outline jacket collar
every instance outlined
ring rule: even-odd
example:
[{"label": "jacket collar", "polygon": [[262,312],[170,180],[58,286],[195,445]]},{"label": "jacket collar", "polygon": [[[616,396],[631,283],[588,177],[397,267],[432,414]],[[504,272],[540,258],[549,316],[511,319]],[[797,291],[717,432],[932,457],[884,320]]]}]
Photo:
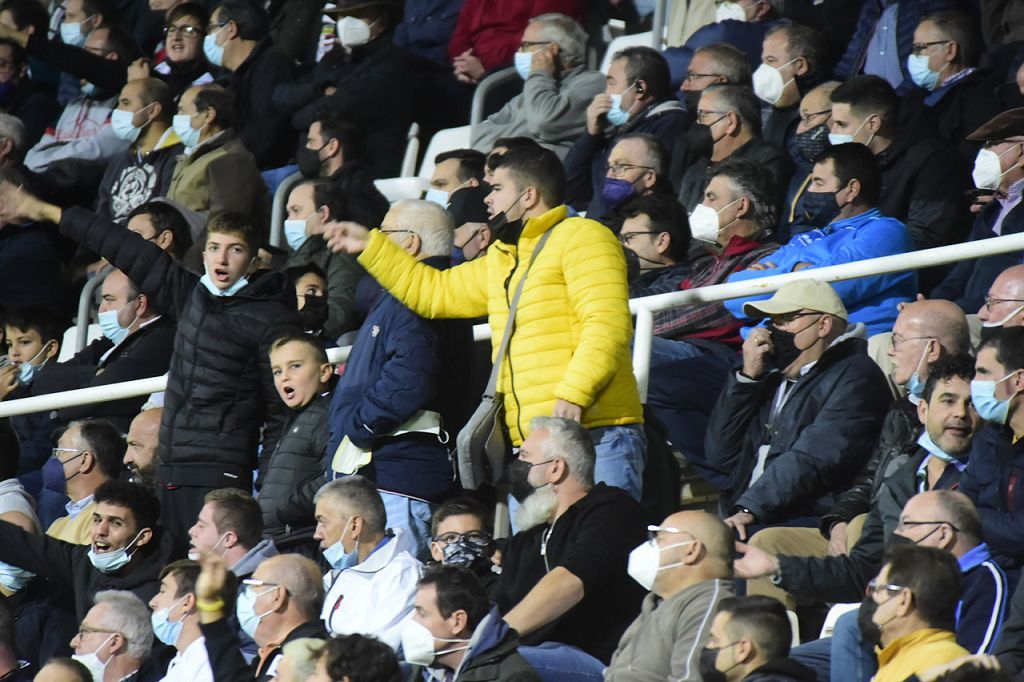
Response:
[{"label": "jacket collar", "polygon": [[568,207],[565,205],[560,205],[550,210],[539,216],[529,219],[525,224],[520,238],[534,239],[539,237],[568,217]]},{"label": "jacket collar", "polygon": [[990,549],[986,543],[981,543],[970,550],[958,559],[961,571],[964,574],[988,561],[992,560]]},{"label": "jacket collar", "polygon": [[265,538],[252,548],[229,569],[237,576],[242,577],[250,575],[255,571],[256,567],[266,559],[277,555],[278,551],[272,540]]},{"label": "jacket collar", "polygon": [[345,570],[367,574],[375,574],[387,566],[400,552],[407,551],[411,556],[415,548],[409,535],[401,528],[388,529],[390,536],[386,538],[385,544],[374,551],[361,563],[351,567]]},{"label": "jacket collar", "polygon": [[879,667],[883,667],[906,649],[912,649],[921,645],[943,642],[956,643],[954,632],[935,628],[928,628],[916,631],[898,638],[882,649],[876,649],[878,657]]},{"label": "jacket collar", "polygon": [[720,252],[712,245],[708,250],[717,257],[722,258],[728,258],[735,257],[765,246],[763,242],[745,237],[734,235],[727,244],[724,249]]}]

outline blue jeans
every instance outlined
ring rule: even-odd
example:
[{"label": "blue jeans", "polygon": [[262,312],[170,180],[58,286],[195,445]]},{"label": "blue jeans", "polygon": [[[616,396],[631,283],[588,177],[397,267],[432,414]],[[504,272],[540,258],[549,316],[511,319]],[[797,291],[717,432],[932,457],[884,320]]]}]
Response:
[{"label": "blue jeans", "polygon": [[728,377],[728,373],[738,358],[737,354],[721,344],[701,344],[655,337],[652,341],[650,375],[647,404],[649,409],[665,428],[670,442],[707,481],[720,488],[728,481],[728,473],[714,468],[708,463],[704,448],[704,440],[709,418]]},{"label": "blue jeans", "polygon": [[556,642],[546,642],[536,646],[520,646],[518,651],[535,670],[543,682],[602,682],[605,665],[598,659],[576,647]]},{"label": "blue jeans", "polygon": [[387,527],[392,528],[402,528],[410,537],[415,545],[415,557],[423,560],[429,557],[429,546],[431,539],[430,527],[434,505],[402,495],[383,491],[379,491],[385,507],[387,516]]},{"label": "blue jeans", "polygon": [[639,502],[641,496],[643,483],[643,472],[646,461],[647,440],[642,426],[638,424],[604,427],[590,429],[590,433],[595,445],[596,459],[594,474],[595,481],[622,488]]},{"label": "blue jeans", "polygon": [[791,651],[790,657],[815,671],[818,682],[868,682],[877,671],[877,659],[872,648],[863,642],[857,619],[859,613],[855,610],[844,614],[836,621],[832,637],[820,639],[803,644]]}]

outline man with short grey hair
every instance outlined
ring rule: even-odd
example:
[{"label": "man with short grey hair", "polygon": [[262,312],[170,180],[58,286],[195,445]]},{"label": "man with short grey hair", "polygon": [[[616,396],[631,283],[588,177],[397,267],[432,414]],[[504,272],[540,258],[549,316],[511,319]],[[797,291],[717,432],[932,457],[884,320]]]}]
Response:
[{"label": "man with short grey hair", "polygon": [[[429,550],[430,519],[434,509],[456,486],[447,446],[475,407],[465,373],[451,371],[473,355],[472,324],[465,320],[428,320],[418,316],[394,297],[382,291],[372,307],[354,343],[345,372],[335,390],[330,409],[331,437],[327,451],[332,458],[335,477],[358,472],[374,480],[385,502],[389,526],[404,529],[412,539],[414,556],[426,556]],[[450,215],[437,203],[410,199],[391,207],[384,219],[380,230],[417,260],[441,271],[450,267],[454,227]]]},{"label": "man with short grey hair", "polygon": [[0,166],[19,165],[25,151],[25,145],[26,129],[24,123],[12,114],[0,113]]},{"label": "man with short grey hair", "polygon": [[75,651],[74,658],[85,665],[92,674],[94,682],[113,682],[132,677],[149,657],[153,638],[150,612],[145,603],[136,595],[129,591],[108,590],[96,593],[95,604],[87,613],[80,624],[79,631],[71,640],[70,645]]},{"label": "man with short grey hair", "polygon": [[587,429],[577,422],[563,418],[545,417],[532,420],[530,431],[508,472],[513,494],[521,503],[516,515],[519,531],[510,539],[503,556],[502,571],[492,596],[505,620],[521,635],[520,653],[539,671],[556,670],[600,675],[627,626],[637,615],[644,591],[627,574],[628,553],[645,539],[642,509],[624,490],[594,482],[595,449]]},{"label": "man with short grey hair", "polygon": [[314,497],[316,525],[314,539],[319,540],[325,558],[331,569],[322,577],[326,592],[321,617],[332,635],[360,634],[377,637],[397,650],[401,637],[401,629],[412,608],[423,565],[411,554],[416,551],[409,534],[400,528],[387,529],[385,506],[373,482],[357,474],[326,483]]},{"label": "man with short grey hair", "polygon": [[573,143],[586,129],[586,110],[593,97],[604,90],[604,76],[599,72],[587,70],[585,64],[586,34],[578,23],[564,14],[548,13],[536,17],[527,25],[515,58],[516,69],[525,82],[523,91],[477,127],[472,140],[472,147],[487,153],[499,137],[530,136],[563,159]]}]

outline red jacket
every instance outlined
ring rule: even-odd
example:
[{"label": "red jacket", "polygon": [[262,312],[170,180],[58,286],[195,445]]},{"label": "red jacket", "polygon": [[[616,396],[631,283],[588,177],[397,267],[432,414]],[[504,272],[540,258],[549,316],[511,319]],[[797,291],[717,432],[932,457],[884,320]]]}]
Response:
[{"label": "red jacket", "polygon": [[579,20],[583,14],[584,0],[466,0],[460,13],[457,24],[449,45],[449,55],[452,59],[470,49],[488,72],[513,64],[513,53],[518,50],[523,33],[530,19],[549,12],[559,12]]}]

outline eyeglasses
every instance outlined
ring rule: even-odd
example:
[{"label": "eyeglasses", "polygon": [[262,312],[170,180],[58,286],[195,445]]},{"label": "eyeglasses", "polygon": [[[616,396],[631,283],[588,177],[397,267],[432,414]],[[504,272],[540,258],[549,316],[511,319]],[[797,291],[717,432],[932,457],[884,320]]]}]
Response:
[{"label": "eyeglasses", "polygon": [[613,164],[606,164],[606,172],[611,174],[614,177],[619,177],[628,170],[641,169],[653,171],[655,169],[649,166],[623,163],[615,163]]},{"label": "eyeglasses", "polygon": [[719,117],[709,124],[705,125],[711,126],[728,116],[731,112],[727,111],[711,110],[698,109],[697,114],[697,123],[704,124],[705,120],[708,116],[717,114]]},{"label": "eyeglasses", "polygon": [[519,51],[524,52],[529,51],[529,48],[539,46],[547,45],[552,44],[553,41],[524,41],[526,40],[520,42]]},{"label": "eyeglasses", "polygon": [[904,342],[908,341],[917,340],[933,340],[937,337],[928,336],[908,337],[904,337],[898,334],[892,334],[892,345],[894,349]]},{"label": "eyeglasses", "polygon": [[987,296],[985,299],[985,306],[986,310],[991,311],[993,306],[996,306],[1003,303],[1011,302],[1020,303],[1024,303],[1024,299],[1002,299],[990,297]]},{"label": "eyeglasses", "polygon": [[898,529],[902,528],[905,529],[925,525],[946,525],[956,532],[960,532],[959,528],[954,524],[948,521],[941,520],[927,521],[916,521],[904,520],[900,519],[896,527]]},{"label": "eyeglasses", "polygon": [[77,637],[81,639],[90,634],[105,634],[109,635],[114,634],[119,634],[127,640],[128,638],[122,633],[118,631],[88,626],[83,623],[80,626],[76,634]]},{"label": "eyeglasses", "polygon": [[433,541],[442,544],[451,544],[463,540],[471,544],[482,546],[486,546],[490,544],[492,540],[489,534],[483,531],[470,531],[466,533],[449,532],[433,537]]},{"label": "eyeglasses", "polygon": [[870,581],[867,586],[866,594],[871,595],[877,595],[878,593],[883,591],[895,593],[907,588],[904,586],[893,584],[880,584],[876,578]]},{"label": "eyeglasses", "polygon": [[[87,450],[68,448],[58,448],[56,447],[51,450],[52,457],[64,463],[72,461],[85,454]],[[80,453],[77,455],[67,460],[61,460],[60,453]]]},{"label": "eyeglasses", "polygon": [[209,27],[211,32],[217,31],[227,25],[231,21],[230,19],[217,23],[210,23]]},{"label": "eyeglasses", "polygon": [[634,231],[632,232],[624,232],[619,234],[619,240],[622,245],[628,245],[633,238],[638,235],[656,235],[661,233],[653,231]]},{"label": "eyeglasses", "polygon": [[923,54],[925,50],[933,46],[954,42],[950,40],[941,40],[939,41],[935,41],[912,44],[912,54],[918,56]]},{"label": "eyeglasses", "polygon": [[686,73],[685,80],[692,83],[697,80],[703,78],[716,78],[720,77],[720,74],[705,74],[690,72]]},{"label": "eyeglasses", "polygon": [[386,229],[380,228],[380,232],[385,234],[398,233],[403,233],[416,234],[414,231],[402,229]]},{"label": "eyeglasses", "polygon": [[256,594],[257,597],[267,593],[278,587],[282,587],[287,592],[287,588],[277,583],[256,579],[248,578],[242,580],[242,584],[252,593],[255,590],[252,588],[263,587],[268,588]]},{"label": "eyeglasses", "polygon": [[827,115],[826,119],[831,116],[832,111],[829,109],[800,115],[800,119],[805,125],[809,125],[811,120],[816,117],[823,115]]},{"label": "eyeglasses", "polygon": [[686,533],[686,531],[673,527],[653,525],[647,525],[648,539],[652,541],[656,539],[659,533],[666,533],[679,534]]},{"label": "eyeglasses", "polygon": [[180,35],[188,39],[196,38],[201,33],[201,29],[197,27],[186,25],[180,26],[168,26],[163,29],[165,36],[172,37],[175,35]]},{"label": "eyeglasses", "polygon": [[824,313],[813,311],[808,312],[797,312],[784,315],[772,316],[771,318],[771,324],[776,327],[787,325],[802,317],[814,315],[822,316]]}]

